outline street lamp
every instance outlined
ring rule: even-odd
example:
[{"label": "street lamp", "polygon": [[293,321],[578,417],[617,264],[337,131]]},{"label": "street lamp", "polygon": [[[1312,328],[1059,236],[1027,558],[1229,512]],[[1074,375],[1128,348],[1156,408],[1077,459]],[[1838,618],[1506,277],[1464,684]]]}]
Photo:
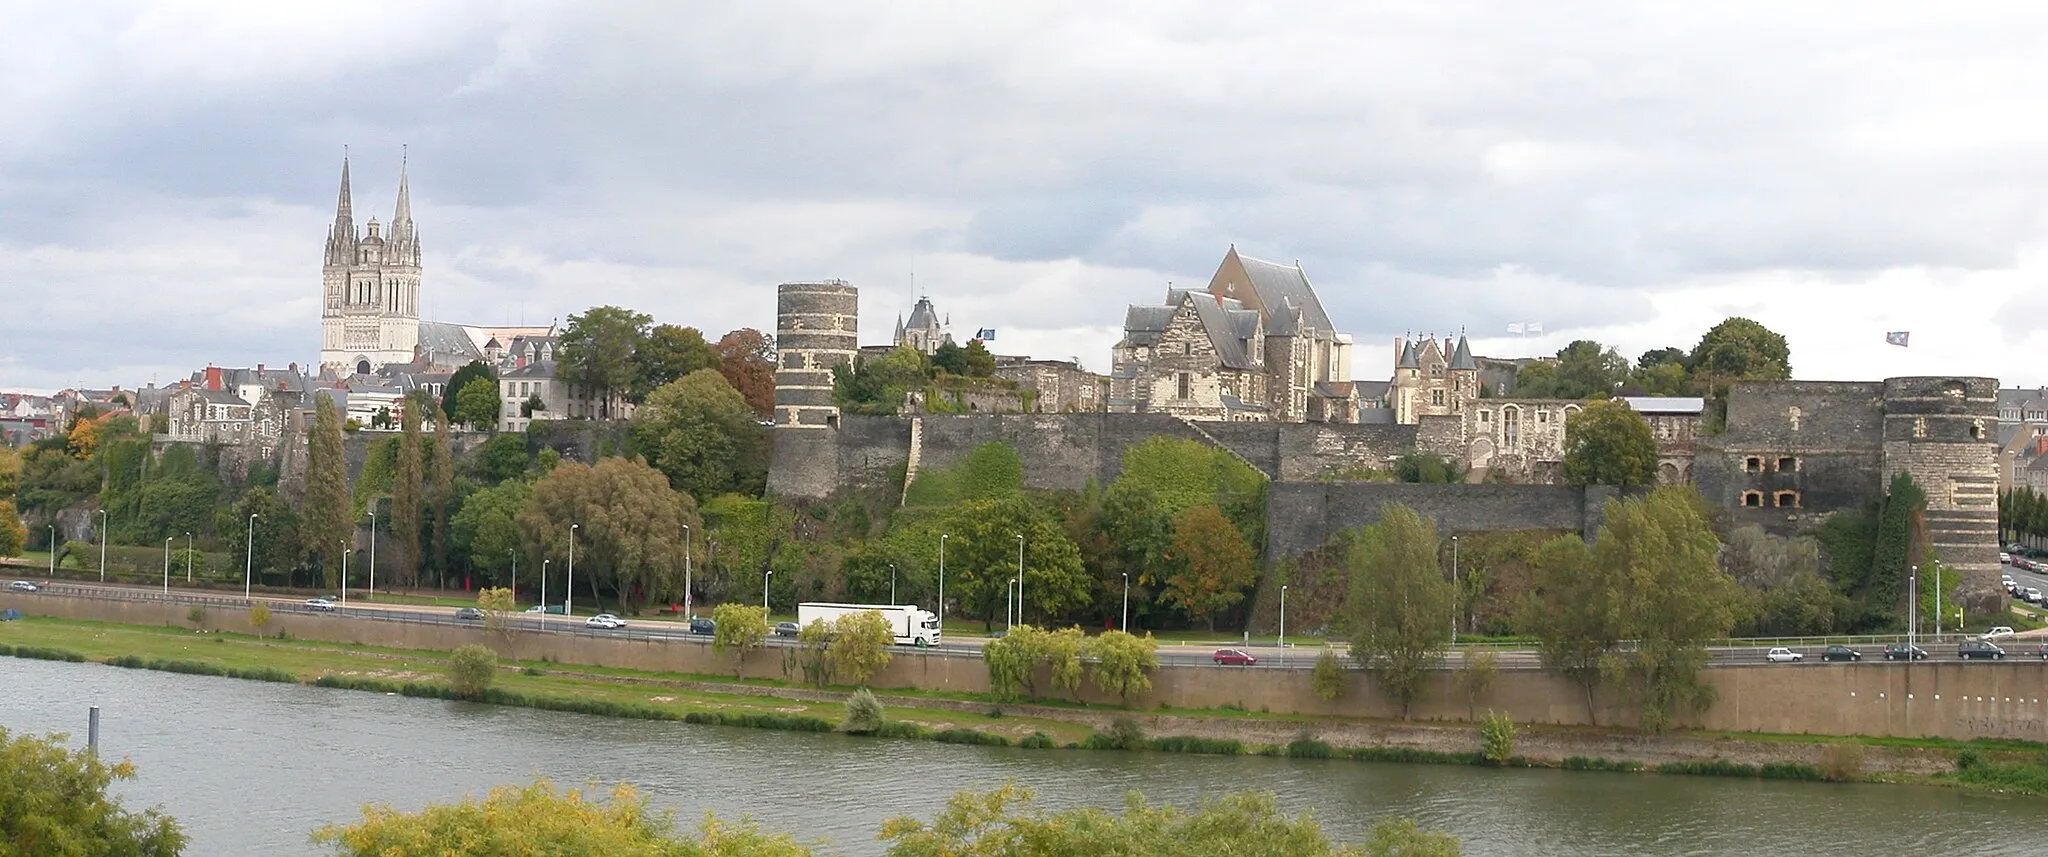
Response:
[{"label": "street lamp", "polygon": [[576,539],[576,533],[581,524],[572,524],[569,542],[567,583],[565,587],[565,616],[573,616],[573,567]]},{"label": "street lamp", "polygon": [[174,536],[165,538],[164,547],[163,574],[163,593],[168,595],[168,569],[170,556],[169,549],[171,543],[175,538]]},{"label": "street lamp", "polygon": [[376,562],[377,532],[375,498],[370,501],[369,513],[370,521],[370,565],[368,579],[367,597],[374,599]]},{"label": "street lamp", "polygon": [[54,576],[58,546],[56,541],[57,535],[57,528],[54,524],[49,527],[50,533],[50,537],[48,546],[50,554],[50,568],[49,577],[54,580]]},{"label": "street lamp", "polygon": [[764,582],[763,599],[764,617],[769,609],[769,602],[770,582],[773,572],[772,568],[764,570]]},{"label": "street lamp", "polygon": [[1909,576],[1909,620],[1908,633],[1909,655],[1908,661],[1910,664],[1910,656],[1911,648],[1915,642],[1915,632],[1917,628],[1917,565],[1911,565]]},{"label": "street lamp", "polygon": [[948,535],[941,533],[939,547],[939,577],[937,615],[941,633],[943,634],[943,623],[945,611],[944,586],[945,568],[945,545]]},{"label": "street lamp", "polygon": [[352,549],[346,547],[347,542],[343,541],[344,548],[341,557],[341,571],[340,578],[341,606],[345,609],[347,602],[347,583],[348,559]]},{"label": "street lamp", "polygon": [[1457,636],[1458,594],[1459,569],[1458,564],[1458,535],[1451,535],[1451,541],[1453,552],[1453,580],[1451,630],[1451,636],[1452,644],[1455,645]]},{"label": "street lamp", "polygon": [[691,543],[693,539],[692,527],[686,524],[682,526],[685,530],[685,543],[686,577],[684,597],[684,618],[693,618],[692,578]]},{"label": "street lamp", "polygon": [[541,621],[543,625],[547,622],[546,616],[548,615],[546,600],[546,574],[549,563],[551,563],[551,558],[544,558],[541,571],[541,578],[539,600],[542,609],[541,616]]},{"label": "street lamp", "polygon": [[516,601],[516,568],[517,554],[516,549],[508,549],[508,554],[510,565],[510,571],[508,576],[510,580],[515,601]]},{"label": "street lamp", "polygon": [[1024,575],[1024,537],[1020,534],[1016,534],[1018,545],[1018,574],[1016,582],[1017,592],[1016,601],[1017,622],[1022,623],[1024,608],[1023,583]]},{"label": "street lamp", "polygon": [[889,565],[891,572],[890,606],[895,606],[897,603],[896,595],[897,569],[896,564],[892,562]]},{"label": "street lamp", "polygon": [[260,515],[256,513],[252,513],[249,518],[248,531],[248,543],[246,551],[245,580],[245,601],[250,599],[251,589],[251,584],[253,580],[253,524]]},{"label": "street lamp", "polygon": [[98,510],[102,520],[100,530],[100,582],[104,584],[106,575],[106,550],[108,522],[106,509],[102,508]]},{"label": "street lamp", "polygon": [[1006,635],[1011,627],[1015,624],[1014,619],[1016,608],[1016,594],[1019,582],[1015,577],[1006,584]]},{"label": "street lamp", "polygon": [[1285,616],[1286,600],[1288,585],[1283,585],[1280,592],[1278,646],[1284,652],[1285,624]]},{"label": "street lamp", "polygon": [[1123,581],[1122,614],[1118,630],[1128,633],[1128,611],[1129,577],[1128,572],[1122,572]]}]

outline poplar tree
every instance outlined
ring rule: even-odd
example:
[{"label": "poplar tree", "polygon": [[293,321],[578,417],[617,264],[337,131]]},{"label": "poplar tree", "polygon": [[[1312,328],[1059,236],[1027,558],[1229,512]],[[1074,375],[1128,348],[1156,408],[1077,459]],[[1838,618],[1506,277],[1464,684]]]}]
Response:
[{"label": "poplar tree", "polygon": [[1452,590],[1439,565],[1435,527],[1405,505],[1389,504],[1383,507],[1380,522],[1362,529],[1346,553],[1344,563],[1350,578],[1350,591],[1341,613],[1352,635],[1351,655],[1400,705],[1405,718],[1431,670],[1439,665],[1450,642]]},{"label": "poplar tree", "polygon": [[343,448],[342,417],[331,399],[323,396],[317,397],[314,422],[309,438],[307,485],[301,508],[302,559],[319,564],[324,585],[331,588],[338,584],[342,552],[352,540],[353,527]]},{"label": "poplar tree", "polygon": [[449,507],[454,495],[452,453],[449,421],[446,414],[436,408],[436,432],[433,443],[434,452],[429,463],[428,477],[429,491],[428,498],[432,508],[432,525],[429,558],[434,568],[441,573],[440,580],[444,587],[448,558],[447,547],[449,523]]},{"label": "poplar tree", "polygon": [[420,407],[414,399],[403,401],[397,465],[392,488],[392,531],[399,548],[399,561],[395,577],[409,584],[417,584],[421,567],[421,537],[423,530],[424,501],[422,495],[425,479]]}]

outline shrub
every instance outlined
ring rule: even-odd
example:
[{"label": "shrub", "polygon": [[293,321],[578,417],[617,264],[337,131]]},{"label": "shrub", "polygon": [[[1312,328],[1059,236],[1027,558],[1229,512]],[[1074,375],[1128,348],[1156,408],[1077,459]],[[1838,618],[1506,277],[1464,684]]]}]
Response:
[{"label": "shrub", "polygon": [[1494,764],[1504,764],[1514,755],[1515,727],[1511,718],[1506,714],[1489,711],[1479,724],[1479,730],[1482,740],[1482,748],[1481,755],[1485,760]]},{"label": "shrub", "polygon": [[1982,758],[1975,750],[1965,749],[1956,753],[1955,762],[1958,772],[1971,770],[1981,764]]},{"label": "shrub", "polygon": [[1395,746],[1352,747],[1348,752],[1350,758],[1360,761],[1424,764],[1480,764],[1484,759],[1479,753],[1450,753]]},{"label": "shrub", "polygon": [[23,658],[73,662],[83,662],[87,659],[81,654],[67,650],[46,647],[18,646],[13,649],[13,656]]},{"label": "shrub", "polygon": [[256,629],[257,634],[261,636],[264,628],[271,622],[271,612],[265,603],[257,602],[248,609],[248,618],[252,627]]},{"label": "shrub", "polygon": [[1021,739],[1015,745],[1019,747],[1029,749],[1050,749],[1056,746],[1055,742],[1042,732],[1033,732],[1032,734]]},{"label": "shrub", "polygon": [[854,734],[872,734],[883,726],[885,718],[882,704],[865,688],[860,688],[848,697],[845,703],[845,718],[840,727],[842,731]]},{"label": "shrub", "polygon": [[207,618],[207,612],[203,606],[194,605],[188,612],[187,617],[188,621],[193,624],[196,628],[204,626]]},{"label": "shrub", "polygon": [[1285,746],[1285,755],[1290,758],[1305,759],[1329,759],[1335,755],[1335,751],[1330,744],[1319,740],[1304,738],[1298,738]]},{"label": "shrub", "polygon": [[1785,762],[1773,762],[1762,765],[1758,770],[1758,774],[1761,778],[1768,779],[1811,781],[1819,781],[1827,778],[1820,769],[1808,764]]},{"label": "shrub", "polygon": [[809,732],[832,732],[835,724],[821,718],[804,715],[791,715],[759,713],[706,712],[691,712],[682,718],[686,723]]},{"label": "shrub", "polygon": [[145,660],[139,656],[133,654],[120,656],[110,659],[107,663],[114,666],[132,669],[142,669],[147,667]]},{"label": "shrub", "polygon": [[448,672],[453,691],[458,697],[468,699],[479,699],[492,684],[497,670],[497,658],[494,652],[484,646],[472,643],[457,647],[451,654],[448,665]]},{"label": "shrub", "polygon": [[522,674],[529,677],[537,677],[545,675],[544,671],[536,667],[529,666],[522,669]]},{"label": "shrub", "polygon": [[963,728],[956,728],[940,731],[930,736],[932,740],[943,743],[988,746],[1010,746],[1009,739],[1000,735]]},{"label": "shrub", "polygon": [[1639,772],[1646,766],[1641,762],[1629,760],[1613,760],[1596,757],[1585,757],[1573,756],[1562,760],[1562,767],[1569,770],[1594,771]]},{"label": "shrub", "polygon": [[1960,768],[1956,776],[1958,780],[1970,784],[1990,787],[2003,791],[2027,793],[2048,793],[2048,767],[2038,763],[1996,763],[1973,758],[1967,768]]},{"label": "shrub", "polygon": [[1864,754],[1864,746],[1858,741],[1842,741],[1828,745],[1824,751],[1820,768],[1826,779],[1836,782],[1847,782],[1858,781],[1863,778]]},{"label": "shrub", "polygon": [[929,728],[921,724],[908,721],[892,721],[883,723],[873,733],[876,737],[914,739],[931,738],[931,732]]},{"label": "shrub", "polygon": [[1234,739],[1217,739],[1188,736],[1169,736],[1151,740],[1148,745],[1153,749],[1168,752],[1196,754],[1234,756],[1243,754],[1244,750],[1242,743]]},{"label": "shrub", "polygon": [[1753,765],[1731,762],[1726,759],[1717,759],[1686,761],[1672,761],[1660,763],[1656,766],[1657,773],[1711,776],[1750,777],[1759,776],[1759,769]]}]

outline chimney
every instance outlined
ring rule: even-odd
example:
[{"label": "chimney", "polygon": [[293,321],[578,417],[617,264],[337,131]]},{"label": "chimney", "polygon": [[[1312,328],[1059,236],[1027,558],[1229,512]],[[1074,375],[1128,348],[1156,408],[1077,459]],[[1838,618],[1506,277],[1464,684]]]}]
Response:
[{"label": "chimney", "polygon": [[259,375],[263,373],[265,368],[263,363],[260,362],[256,364],[256,371]]},{"label": "chimney", "polygon": [[295,360],[288,365],[288,369],[294,373],[298,372],[297,367]]},{"label": "chimney", "polygon": [[218,391],[223,389],[223,380],[221,370],[217,367],[209,365],[205,371],[205,389],[212,391]]}]

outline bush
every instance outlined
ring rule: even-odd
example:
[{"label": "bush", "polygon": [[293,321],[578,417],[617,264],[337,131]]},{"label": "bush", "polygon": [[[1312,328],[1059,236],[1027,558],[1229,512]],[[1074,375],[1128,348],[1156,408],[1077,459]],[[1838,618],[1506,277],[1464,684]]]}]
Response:
[{"label": "bush", "polygon": [[[2026,793],[2048,793],[2048,765],[2037,763],[1998,763],[1981,760],[1970,750],[1958,754],[1959,770],[1956,776],[1959,781],[1993,788],[2003,791]],[[1967,767],[1961,767],[1963,753],[1969,753],[1971,758]]]},{"label": "bush", "polygon": [[1612,760],[1596,757],[1585,757],[1573,756],[1562,760],[1562,767],[1569,770],[1590,771],[1639,772],[1646,768],[1642,762],[1629,760]]},{"label": "bush", "polygon": [[1826,779],[1822,771],[1815,766],[1801,763],[1781,762],[1763,764],[1758,770],[1760,778],[1771,779],[1808,781],[1820,781]]},{"label": "bush", "polygon": [[1166,752],[1229,756],[1242,755],[1245,749],[1240,741],[1233,739],[1216,739],[1187,736],[1170,736],[1152,740],[1147,744],[1153,749]]},{"label": "bush", "polygon": [[1836,782],[1850,782],[1863,780],[1864,754],[1864,746],[1858,741],[1843,741],[1830,744],[1824,751],[1820,768],[1826,779]]},{"label": "bush", "polygon": [[145,669],[147,665],[144,659],[136,655],[124,655],[110,659],[107,663],[114,666],[132,669]]},{"label": "bush", "polygon": [[537,677],[545,675],[544,671],[536,667],[529,666],[522,669],[522,674],[529,677]]},{"label": "bush", "polygon": [[1335,751],[1330,744],[1322,741],[1308,738],[1298,738],[1285,746],[1285,755],[1290,758],[1305,759],[1329,759],[1335,755]]},{"label": "bush", "polygon": [[1021,739],[1015,745],[1019,747],[1029,749],[1050,749],[1056,746],[1055,742],[1042,732],[1033,732],[1032,734]]},{"label": "bush", "polygon": [[1383,746],[1353,748],[1347,751],[1350,758],[1360,761],[1420,764],[1454,764],[1469,765],[1483,763],[1483,757],[1477,753],[1450,753],[1403,747]]},{"label": "bush", "polygon": [[479,644],[465,644],[455,649],[451,654],[448,664],[448,672],[453,691],[459,698],[478,699],[492,686],[497,670],[497,656],[489,649]]},{"label": "bush", "polygon": [[830,732],[834,730],[834,724],[824,719],[805,715],[791,715],[756,713],[710,712],[692,712],[682,717],[685,723],[810,732]]},{"label": "bush", "polygon": [[940,731],[930,736],[932,740],[943,743],[988,746],[1010,746],[1010,740],[1004,736],[963,728],[956,728]]},{"label": "bush", "polygon": [[1759,769],[1753,765],[1732,762],[1716,758],[1717,759],[1686,761],[1672,761],[1660,763],[1654,769],[1659,773],[1710,776],[1753,777],[1759,776]]},{"label": "bush", "polygon": [[872,734],[878,737],[912,739],[922,739],[931,737],[931,729],[921,724],[908,721],[892,721],[883,723]]},{"label": "bush", "polygon": [[203,627],[207,618],[207,612],[204,607],[195,605],[191,607],[187,614],[188,621],[196,627]]},{"label": "bush", "polygon": [[66,650],[46,647],[16,646],[12,653],[13,657],[82,663],[87,660],[82,654]]},{"label": "bush", "polygon": [[883,726],[885,718],[883,706],[867,688],[860,688],[848,697],[845,703],[845,719],[839,728],[851,734],[872,734]]},{"label": "bush", "polygon": [[1958,752],[1955,758],[1956,767],[1959,772],[1968,771],[1980,765],[1982,761],[1981,756],[1974,750],[1966,749]]},{"label": "bush", "polygon": [[1485,760],[1494,764],[1504,764],[1514,756],[1515,727],[1511,718],[1506,714],[1489,711],[1479,724],[1479,730],[1482,740],[1482,748],[1481,755]]}]

